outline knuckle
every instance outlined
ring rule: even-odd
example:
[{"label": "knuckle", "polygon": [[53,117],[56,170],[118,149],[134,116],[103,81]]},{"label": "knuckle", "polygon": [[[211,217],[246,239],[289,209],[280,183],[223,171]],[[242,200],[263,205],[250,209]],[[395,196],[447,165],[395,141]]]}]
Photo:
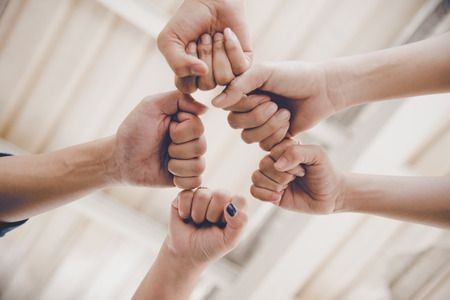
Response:
[{"label": "knuckle", "polygon": [[168,147],[168,151],[169,157],[173,157],[176,156],[177,153],[176,148],[176,144],[170,143]]},{"label": "knuckle", "polygon": [[216,86],[215,82],[211,81],[201,80],[199,80],[198,87],[200,90],[205,91],[211,90],[215,88]]},{"label": "knuckle", "polygon": [[259,169],[264,171],[270,169],[270,167],[274,164],[269,156],[265,156],[260,162],[259,165]]},{"label": "knuckle", "polygon": [[266,151],[270,151],[270,150],[272,147],[271,143],[269,141],[265,140],[261,142],[260,141],[259,145],[262,150]]},{"label": "knuckle", "polygon": [[259,180],[259,176],[258,171],[254,171],[252,174],[251,178],[252,182],[256,184]]},{"label": "knuckle", "polygon": [[234,129],[238,129],[239,127],[239,120],[238,115],[237,115],[234,113],[229,113],[227,119],[230,126],[230,127]]},{"label": "knuckle", "polygon": [[252,133],[247,130],[243,130],[241,134],[241,137],[244,142],[248,144],[254,143],[253,142]]},{"label": "knuckle", "polygon": [[176,160],[172,159],[171,158],[168,162],[168,169],[170,173],[175,174],[177,170],[177,165]]},{"label": "knuckle", "polygon": [[202,174],[204,172],[205,168],[205,163],[203,159],[201,157],[200,159],[196,159],[196,160],[193,166],[193,172],[196,174]]},{"label": "knuckle", "polygon": [[201,44],[203,43],[199,44],[197,49],[200,56],[211,56],[212,54],[212,45],[210,44]]},{"label": "knuckle", "polygon": [[197,142],[194,148],[194,155],[200,156],[206,153],[207,149],[207,145],[204,139],[200,139],[198,143]]}]

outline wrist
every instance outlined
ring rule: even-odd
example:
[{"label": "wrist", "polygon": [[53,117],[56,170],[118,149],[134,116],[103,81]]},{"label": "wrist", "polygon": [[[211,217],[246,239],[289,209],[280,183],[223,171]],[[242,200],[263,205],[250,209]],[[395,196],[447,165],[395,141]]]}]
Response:
[{"label": "wrist", "polygon": [[345,109],[352,105],[350,100],[347,96],[342,83],[345,77],[345,71],[343,65],[336,60],[333,60],[325,62],[319,64],[322,68],[324,76],[326,90],[326,94],[330,102],[333,105],[337,112]]},{"label": "wrist", "polygon": [[120,172],[114,155],[115,149],[115,136],[100,139],[90,143],[86,144],[85,151],[86,155],[88,156],[87,163],[83,163],[90,171],[90,176],[93,183],[100,187],[106,187],[120,182]]},{"label": "wrist", "polygon": [[171,273],[174,280],[182,279],[185,281],[186,277],[190,277],[195,278],[199,276],[207,266],[207,263],[200,263],[196,262],[189,258],[184,257],[175,252],[169,245],[168,239],[166,239],[161,247],[157,260],[163,262]]}]

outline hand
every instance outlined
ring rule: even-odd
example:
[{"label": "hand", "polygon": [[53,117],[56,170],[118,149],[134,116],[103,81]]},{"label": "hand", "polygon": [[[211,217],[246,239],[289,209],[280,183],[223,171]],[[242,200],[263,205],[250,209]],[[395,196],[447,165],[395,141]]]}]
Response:
[{"label": "hand", "polygon": [[168,247],[176,257],[185,261],[184,265],[202,265],[217,259],[223,256],[234,248],[238,240],[247,221],[246,208],[246,202],[244,198],[237,196],[231,196],[222,192],[211,192],[210,190],[201,188],[195,191],[181,191],[172,205],[167,243]]},{"label": "hand", "polygon": [[176,116],[176,121],[170,122],[170,135],[171,143],[168,148],[168,152],[170,159],[168,163],[168,169],[173,176],[174,174],[173,182],[176,186],[182,189],[193,189],[200,186],[202,181],[199,174],[203,173],[205,166],[202,156],[206,151],[206,141],[203,135],[204,131],[203,125],[199,117],[193,114],[183,112],[179,112]]},{"label": "hand", "polygon": [[248,60],[250,59],[252,52],[249,32],[245,18],[245,6],[243,0],[185,0],[160,34],[158,38],[158,46],[160,50],[165,57],[177,77],[182,78],[193,76],[205,76],[208,72],[208,64],[196,57],[186,54],[186,49],[189,42],[198,40],[202,34],[206,33],[213,34],[217,32],[224,32],[225,28],[229,27],[237,36]]},{"label": "hand", "polygon": [[[116,177],[118,181],[132,184],[150,186],[173,186],[173,178],[168,169],[169,158],[168,149],[170,143],[169,128],[172,119],[181,112],[197,115],[206,112],[206,107],[189,96],[175,91],[147,97],[130,113],[117,131],[113,158],[117,167]],[[171,159],[182,158],[179,149],[189,149],[193,151],[203,143],[201,136],[204,130],[199,130],[199,119],[181,114],[183,122],[172,126],[172,135],[176,137],[185,131],[190,133],[188,145],[180,142],[179,147],[172,146]],[[178,177],[193,177],[200,176],[204,168],[204,161],[198,158],[188,161],[179,165],[175,159],[171,164],[171,169]],[[200,156],[203,150],[188,157]],[[189,118],[196,121],[189,122]],[[174,183],[178,184],[177,178]]]},{"label": "hand", "polygon": [[[212,101],[214,105],[231,111],[229,117],[230,125],[235,128],[242,128],[246,132],[247,140],[251,142],[260,142],[277,133],[279,138],[274,138],[261,144],[264,150],[268,150],[280,141],[281,132],[285,131],[287,115],[282,117],[281,112],[275,113],[274,107],[267,104],[267,99],[263,100],[252,95],[248,96],[249,93],[258,94],[263,93],[270,96],[271,100],[279,107],[289,110],[292,116],[290,120],[289,135],[295,135],[313,126],[321,120],[333,114],[341,108],[341,104],[336,102],[328,96],[326,76],[322,65],[302,62],[285,62],[281,63],[262,64],[254,66],[231,82],[225,90]],[[259,117],[255,123],[255,116]]]},{"label": "hand", "polygon": [[188,94],[195,92],[198,88],[201,90],[211,90],[218,84],[223,86],[229,84],[234,78],[247,70],[250,66],[250,58],[245,54],[235,33],[229,28],[225,28],[224,33],[217,32],[212,36],[208,33],[203,34],[198,40],[198,42],[192,41],[189,43],[186,49],[187,54],[200,59],[208,66],[208,70],[206,74],[201,76],[176,77],[175,82],[176,87],[182,92]]},{"label": "hand", "polygon": [[304,145],[296,144],[291,140],[286,140],[281,143],[272,149],[270,156],[266,156],[260,163],[259,170],[254,173],[252,177],[253,184],[251,188],[251,192],[254,197],[263,201],[267,201],[286,209],[301,212],[321,214],[327,214],[337,211],[342,204],[343,194],[343,190],[341,176],[334,171],[328,158],[325,151],[320,146],[314,145]]}]

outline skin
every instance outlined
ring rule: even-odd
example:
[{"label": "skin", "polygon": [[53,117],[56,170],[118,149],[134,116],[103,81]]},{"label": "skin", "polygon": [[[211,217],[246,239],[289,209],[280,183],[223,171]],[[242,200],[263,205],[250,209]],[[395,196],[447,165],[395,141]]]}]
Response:
[{"label": "skin", "polygon": [[205,91],[213,89],[218,85],[224,86],[228,84],[237,76],[247,71],[251,64],[250,58],[245,53],[235,33],[229,28],[225,28],[224,33],[218,32],[213,35],[206,33],[201,35],[197,42],[191,41],[186,48],[186,53],[199,59],[206,64],[208,68],[206,74],[201,76],[175,77],[175,86],[184,93],[189,94],[194,92],[198,89]]},{"label": "skin", "polygon": [[[403,220],[450,228],[450,177],[408,177],[380,176],[357,174],[342,174],[334,170],[323,148],[317,145],[301,145],[288,140],[272,148],[271,154],[263,159],[257,172],[261,176],[253,176],[252,195],[260,200],[270,202],[283,208],[299,212],[318,214],[327,214],[341,212],[355,212],[368,213]],[[294,176],[286,172],[299,165],[304,169],[304,173],[299,176]]]},{"label": "skin", "polygon": [[[250,98],[255,94],[266,94],[281,109],[288,109],[291,114],[288,137],[309,129],[322,120],[339,111],[355,105],[376,101],[424,94],[448,92],[450,87],[450,34],[448,33],[415,43],[371,53],[335,59],[320,63],[293,62],[267,63],[255,65],[248,71],[234,79],[220,95],[213,99],[213,105],[230,111],[229,119],[231,127],[254,131],[246,135],[249,142],[260,142],[263,149],[268,151],[283,139],[273,138],[266,140],[276,132],[285,130],[285,122],[277,121],[278,126],[266,126],[263,134],[257,133],[250,117],[243,121],[245,115],[250,115],[259,107],[257,102]],[[268,116],[260,119],[262,127],[277,115]],[[242,122],[236,122],[239,117]]]},{"label": "skin", "polygon": [[[206,150],[202,124],[197,116],[206,111],[206,107],[187,96],[175,91],[146,97],[125,119],[114,136],[84,144],[74,146],[51,153],[6,157],[0,158],[0,222],[13,222],[25,219],[83,196],[98,189],[120,184],[127,184],[156,187],[170,187],[174,184],[183,188],[195,188],[201,184],[200,176],[204,169],[204,163],[201,157]],[[171,121],[177,117],[177,121]]]},{"label": "skin", "polygon": [[[204,76],[211,72],[210,66],[206,60],[200,59],[198,55],[189,55],[194,51],[186,51],[190,42],[199,40],[202,35],[206,33],[212,36],[217,32],[223,33],[226,28],[230,28],[236,35],[238,40],[242,46],[246,58],[249,62],[252,55],[252,51],[250,37],[245,15],[245,4],[243,0],[185,0],[165,27],[160,34],[158,38],[158,46],[165,58],[177,77],[176,82],[179,83],[187,80],[192,83],[196,76]],[[177,84],[181,91],[187,93],[183,85]]]},{"label": "skin", "polygon": [[[188,299],[203,270],[214,261],[222,257],[236,246],[239,238],[247,222],[246,203],[244,199],[238,196],[232,196],[223,192],[211,191],[207,189],[199,189],[195,191],[181,191],[172,204],[169,225],[169,233],[160,250],[159,255],[134,295],[133,299]],[[191,222],[185,222],[186,217],[192,219],[199,217],[198,221],[223,219],[226,223],[225,227],[219,225],[217,221],[210,224],[196,225]],[[239,211],[232,217],[227,213],[226,208],[231,201]],[[189,213],[185,215],[186,211],[183,210],[187,207],[189,208]]]}]

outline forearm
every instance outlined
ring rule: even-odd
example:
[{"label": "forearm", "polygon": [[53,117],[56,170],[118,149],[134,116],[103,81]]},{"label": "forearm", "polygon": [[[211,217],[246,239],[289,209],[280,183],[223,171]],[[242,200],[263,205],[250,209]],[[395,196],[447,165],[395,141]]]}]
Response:
[{"label": "forearm", "polygon": [[164,300],[179,300],[188,299],[199,278],[204,267],[200,266],[194,266],[180,262],[176,256],[169,249],[166,242],[164,242],[159,254],[151,268],[141,283],[133,297],[134,300],[149,300],[153,299]]},{"label": "forearm", "polygon": [[100,140],[71,147],[51,153],[46,154],[5,157],[0,159],[0,221],[11,222],[27,218],[54,207],[62,205],[76,198],[81,197],[94,190],[108,185],[114,182],[117,171],[113,160],[114,138],[107,138]]},{"label": "forearm", "polygon": [[446,92],[450,91],[450,33],[418,42],[402,46],[366,54],[340,58],[324,63],[329,97],[334,102],[340,104],[336,106],[344,108],[354,105],[380,100],[426,94]]},{"label": "forearm", "polygon": [[350,174],[343,177],[343,192],[338,211],[348,211],[374,214],[399,219],[450,228],[450,177],[403,177]]}]

